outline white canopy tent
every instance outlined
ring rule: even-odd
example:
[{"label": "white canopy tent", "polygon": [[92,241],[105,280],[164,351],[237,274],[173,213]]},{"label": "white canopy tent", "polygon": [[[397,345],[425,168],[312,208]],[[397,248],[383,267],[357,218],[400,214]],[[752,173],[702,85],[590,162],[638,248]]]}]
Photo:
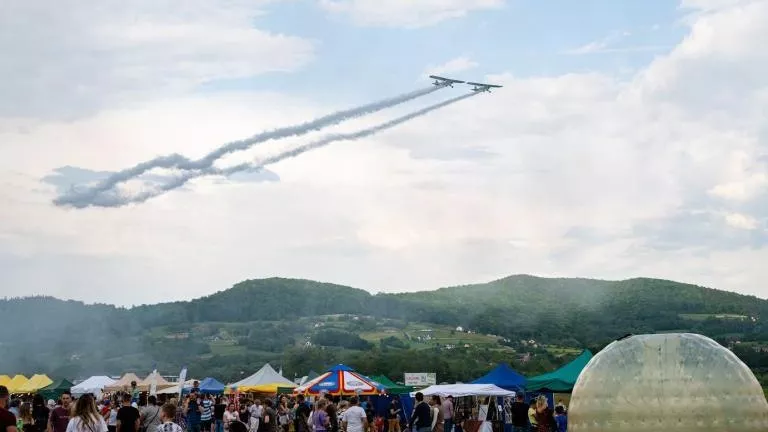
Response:
[{"label": "white canopy tent", "polygon": [[266,363],[261,369],[252,375],[241,380],[235,383],[230,384],[226,387],[230,389],[238,388],[242,392],[267,392],[271,393],[277,391],[277,387],[296,387],[296,384],[289,380],[273,369],[269,363]]},{"label": "white canopy tent", "polygon": [[79,396],[90,393],[95,395],[98,399],[100,397],[103,390],[106,386],[113,385],[116,381],[106,376],[93,376],[72,387],[71,391],[74,396]]},{"label": "white canopy tent", "polygon": [[[473,396],[506,396],[513,397],[516,393],[513,391],[509,391],[492,384],[450,384],[448,385],[436,385],[430,386],[419,391],[426,396],[430,396],[435,395],[443,397],[448,396],[458,397]],[[412,392],[410,396],[414,396],[416,392]]]},{"label": "white canopy tent", "polygon": [[[157,391],[157,394],[179,394],[181,389],[178,383],[174,385]],[[185,381],[183,387],[185,391],[192,390],[193,384],[196,379],[190,379]]]}]

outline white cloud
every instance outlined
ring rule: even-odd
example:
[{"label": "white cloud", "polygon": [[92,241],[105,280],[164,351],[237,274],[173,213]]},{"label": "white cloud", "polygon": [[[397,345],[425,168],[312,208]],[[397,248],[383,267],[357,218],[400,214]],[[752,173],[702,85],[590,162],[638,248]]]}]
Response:
[{"label": "white cloud", "polygon": [[755,230],[758,226],[758,221],[754,218],[748,215],[737,213],[729,213],[725,215],[725,220],[728,225],[735,228],[747,230]]},{"label": "white cloud", "polygon": [[166,0],[162,1],[144,0],[125,2],[114,0],[96,0],[37,2],[22,0],[9,0],[4,3],[0,21],[0,50],[8,61],[0,70],[0,117],[75,118],[103,108],[186,91],[202,83],[216,79],[246,77],[270,71],[294,70],[312,59],[313,43],[296,37],[270,33],[253,28],[253,18],[263,13],[260,9],[267,0]]},{"label": "white cloud", "polygon": [[383,2],[375,0],[319,0],[319,4],[326,10],[332,13],[345,15],[358,25],[404,27],[413,28],[430,26],[446,20],[461,17],[473,11],[498,9],[505,4],[505,0],[421,0],[417,1],[405,0],[388,0]]},{"label": "white cloud", "polygon": [[[191,191],[172,193],[136,207],[66,211],[49,205],[54,189],[38,180],[56,167],[69,164],[96,169],[119,169],[160,153],[181,152],[195,158],[221,142],[248,136],[260,129],[288,124],[339,107],[265,94],[207,97],[166,97],[144,105],[102,110],[98,116],[73,122],[0,122],[0,263],[2,293],[29,294],[42,285],[53,295],[126,303],[184,298],[210,293],[244,278],[277,275],[327,280],[382,291],[398,291],[474,282],[514,273],[613,278],[644,276],[670,278],[765,296],[767,232],[759,229],[768,217],[766,167],[758,159],[768,154],[763,114],[768,106],[768,78],[748,69],[768,70],[758,37],[768,18],[768,8],[750,4],[694,15],[690,33],[671,53],[660,57],[630,80],[595,73],[523,78],[507,74],[485,77],[506,87],[461,102],[370,139],[337,144],[270,167],[282,178],[278,183],[220,184],[206,178],[194,183]],[[235,159],[273,152],[305,140],[292,140],[261,146]],[[397,114],[385,113],[334,128],[349,131]],[[425,104],[448,97],[448,88],[419,102]],[[93,292],[107,280],[118,290]]]},{"label": "white cloud", "polygon": [[587,43],[578,47],[567,50],[563,53],[570,55],[607,54],[614,53],[649,52],[660,52],[672,47],[659,45],[640,45],[616,46],[633,34],[628,31],[614,32],[607,36],[601,39]]},{"label": "white cloud", "polygon": [[461,56],[450,60],[443,64],[435,66],[429,66],[425,72],[424,76],[433,75],[439,75],[454,74],[474,69],[478,67],[478,63],[465,56]]}]

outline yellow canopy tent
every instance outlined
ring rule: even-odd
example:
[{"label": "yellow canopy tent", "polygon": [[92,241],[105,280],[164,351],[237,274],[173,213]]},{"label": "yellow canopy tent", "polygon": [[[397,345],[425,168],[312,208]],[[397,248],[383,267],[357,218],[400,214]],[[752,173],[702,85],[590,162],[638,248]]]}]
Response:
[{"label": "yellow canopy tent", "polygon": [[25,376],[21,375],[15,375],[9,382],[7,386],[8,389],[10,393],[16,393],[21,386],[25,384],[28,380]]},{"label": "yellow canopy tent", "polygon": [[17,388],[15,392],[22,393],[32,393],[49,385],[54,382],[46,375],[42,374],[35,374],[25,383]]},{"label": "yellow canopy tent", "polygon": [[0,375],[0,385],[8,387],[9,382],[11,381],[11,377],[10,377],[7,375]]}]

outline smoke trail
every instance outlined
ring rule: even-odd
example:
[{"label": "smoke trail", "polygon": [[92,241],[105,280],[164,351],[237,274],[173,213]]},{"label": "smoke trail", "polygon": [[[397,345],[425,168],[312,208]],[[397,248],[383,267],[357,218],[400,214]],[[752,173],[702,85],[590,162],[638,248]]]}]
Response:
[{"label": "smoke trail", "polygon": [[358,107],[338,112],[301,124],[264,132],[243,140],[231,142],[211,152],[203,158],[193,161],[179,154],[174,154],[160,157],[138,164],[131,168],[117,172],[113,174],[95,186],[82,191],[72,192],[56,198],[53,203],[58,206],[70,206],[78,208],[82,208],[94,205],[99,206],[96,202],[101,200],[98,196],[119,184],[133,179],[154,168],[178,168],[184,170],[206,170],[212,167],[215,161],[228,154],[238,151],[245,150],[255,145],[266,141],[302,135],[334,125],[350,119],[377,112],[426,95],[446,87],[444,84],[418,90]]},{"label": "smoke trail", "polygon": [[142,192],[130,197],[116,195],[99,195],[93,201],[92,205],[103,207],[119,207],[133,203],[141,203],[180,187],[195,178],[204,176],[215,175],[228,176],[240,172],[253,172],[261,170],[265,166],[279,162],[286,159],[295,157],[308,151],[339,141],[358,140],[395,127],[416,118],[478,94],[479,93],[471,93],[452,98],[375,126],[352,133],[338,134],[331,134],[318,140],[267,158],[257,163],[245,163],[226,168],[218,168],[212,167],[183,174],[174,180],[162,185],[158,189]]}]

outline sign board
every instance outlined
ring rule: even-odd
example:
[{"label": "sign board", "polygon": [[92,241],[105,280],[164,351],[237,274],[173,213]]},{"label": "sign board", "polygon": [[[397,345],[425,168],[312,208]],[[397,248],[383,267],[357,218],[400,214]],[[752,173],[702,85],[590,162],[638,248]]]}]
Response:
[{"label": "sign board", "polygon": [[404,373],[404,384],[407,386],[419,387],[423,387],[437,384],[436,373]]}]

